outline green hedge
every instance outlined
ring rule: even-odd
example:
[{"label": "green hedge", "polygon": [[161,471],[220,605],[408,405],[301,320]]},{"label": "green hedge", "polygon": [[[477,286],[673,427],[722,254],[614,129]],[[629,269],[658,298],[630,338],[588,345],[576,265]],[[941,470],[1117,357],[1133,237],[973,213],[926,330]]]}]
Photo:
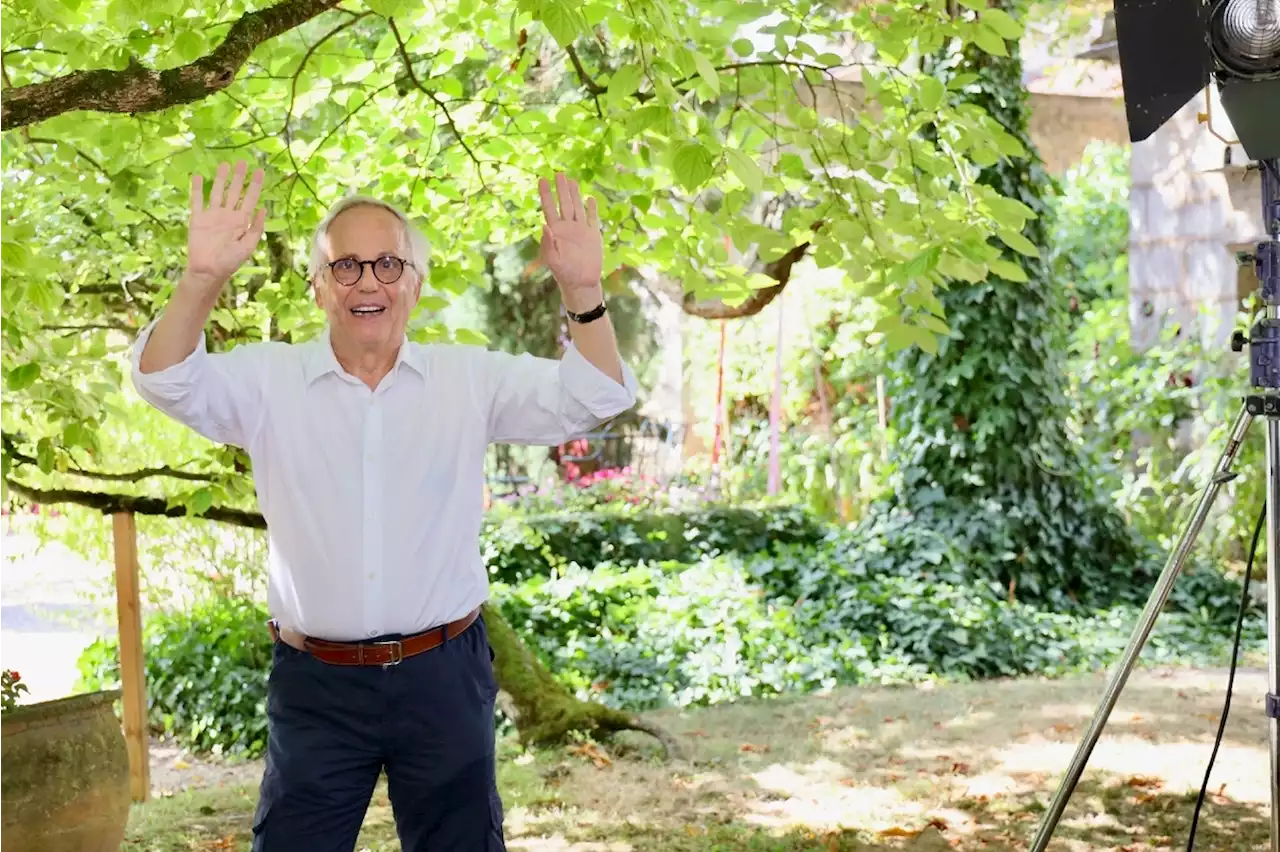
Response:
[{"label": "green hedge", "polygon": [[[148,617],[144,624],[144,663],[150,702],[149,717],[152,728],[174,734],[193,751],[259,756],[265,748],[267,731],[266,690],[272,652],[265,609],[257,603],[234,597],[212,597],[187,610],[164,611]],[[78,662],[81,689],[117,688],[120,683],[118,641],[115,635],[98,639],[83,652]]]},{"label": "green hedge", "polygon": [[[1096,612],[1058,612],[999,598],[985,585],[959,584],[923,577],[848,574],[808,586],[811,593],[794,598],[770,594],[768,577],[818,577],[832,554],[798,548],[779,557],[720,557],[689,565],[658,563],[628,567],[602,564],[590,571],[573,567],[556,578],[536,578],[514,586],[495,586],[495,598],[512,624],[569,685],[582,693],[627,708],[716,703],[742,697],[825,688],[841,684],[908,682],[935,677],[968,679],[1031,674],[1053,675],[1104,668],[1118,658],[1140,613],[1138,605],[1124,604]],[[1221,609],[1165,612],[1142,655],[1144,662],[1222,661],[1234,621]],[[1264,638],[1262,613],[1256,609],[1249,620],[1248,641],[1259,647]]]},{"label": "green hedge", "polygon": [[[494,572],[493,601],[561,680],[580,694],[629,708],[717,703],[746,697],[861,683],[906,682],[935,677],[963,679],[1094,670],[1118,658],[1150,588],[1131,579],[1121,603],[1093,610],[1081,605],[1008,599],[1007,590],[958,527],[902,516],[878,518],[849,533],[832,533],[800,510],[714,509],[654,514],[595,513],[535,517],[526,524],[507,522],[486,531],[486,547]],[[270,653],[264,610],[256,603],[218,597],[189,610],[149,616],[144,629],[152,724],[173,733],[193,749],[260,754],[267,736],[264,708]],[[1223,661],[1240,589],[1216,572],[1200,570],[1182,578],[1144,653],[1144,661]],[[118,682],[114,638],[96,641],[80,660],[84,687],[98,688]],[[1246,635],[1251,646],[1265,639],[1261,609],[1254,608]]]},{"label": "green hedge", "polygon": [[815,545],[824,539],[832,529],[806,510],[790,506],[761,508],[720,506],[655,512],[609,511],[548,514],[535,516],[514,516],[486,526],[482,533],[482,552],[493,580],[511,583],[549,574],[556,568],[573,563],[587,569],[601,563],[629,564],[670,561],[689,563],[708,555],[766,553],[788,545]]}]

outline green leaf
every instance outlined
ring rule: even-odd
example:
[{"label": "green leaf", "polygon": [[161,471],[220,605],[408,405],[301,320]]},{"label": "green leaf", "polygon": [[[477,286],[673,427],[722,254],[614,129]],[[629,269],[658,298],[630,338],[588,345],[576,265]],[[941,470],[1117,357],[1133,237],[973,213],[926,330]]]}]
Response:
[{"label": "green leaf", "polygon": [[1039,253],[1037,248],[1029,239],[1019,232],[1008,230],[1001,230],[998,235],[1002,242],[1014,250],[1028,257],[1038,257]]},{"label": "green leaf", "polygon": [[719,75],[712,63],[705,55],[700,52],[694,52],[692,55],[695,67],[699,76],[717,96],[720,92],[720,82]]},{"label": "green leaf", "polygon": [[191,514],[200,515],[209,510],[213,504],[213,492],[208,486],[197,490],[190,495],[186,502],[186,507]]},{"label": "green leaf", "polygon": [[680,145],[673,154],[671,167],[677,182],[687,190],[693,191],[702,186],[713,174],[714,158],[709,150],[699,142],[693,141]]},{"label": "green leaf", "polygon": [[189,63],[201,57],[205,50],[205,43],[203,38],[197,33],[191,30],[185,30],[174,39],[173,50],[174,57],[184,64]]},{"label": "green leaf", "polygon": [[24,390],[34,384],[41,374],[41,365],[36,362],[30,362],[11,369],[6,379],[6,385],[9,390],[14,391]]},{"label": "green leaf", "polygon": [[1018,40],[1023,36],[1024,27],[1004,10],[996,7],[989,7],[981,10],[980,15],[981,21],[1001,37],[1010,40]]},{"label": "green leaf", "polygon": [[973,42],[984,51],[991,55],[1003,57],[1008,56],[1008,51],[1004,40],[993,30],[984,24],[980,23],[972,29]]},{"label": "green leaf", "polygon": [[608,84],[607,98],[613,105],[618,106],[629,99],[638,89],[644,78],[644,72],[642,66],[632,63],[621,67],[611,77]]},{"label": "green leaf", "polygon": [[368,0],[369,8],[376,14],[386,18],[409,12],[420,4],[416,0]]},{"label": "green leaf", "polygon": [[1028,281],[1028,277],[1022,266],[1014,262],[1003,259],[996,259],[989,264],[991,272],[1001,278],[1006,280],[1020,283],[1024,283]]},{"label": "green leaf", "polygon": [[576,4],[565,0],[552,0],[543,6],[541,17],[543,23],[562,48],[570,46],[585,29],[585,22]]},{"label": "green leaf", "polygon": [[752,157],[736,149],[726,149],[725,154],[730,168],[733,172],[752,193],[758,193],[763,189],[764,173]]},{"label": "green leaf", "polygon": [[920,106],[926,110],[936,110],[942,103],[945,96],[945,88],[941,81],[934,77],[922,77],[920,81]]},{"label": "green leaf", "polygon": [[739,38],[734,41],[732,46],[735,53],[742,57],[750,57],[754,52],[754,46],[752,42],[745,38]]},{"label": "green leaf", "polygon": [[56,460],[56,452],[51,439],[47,437],[43,437],[37,443],[37,464],[42,473],[49,474],[54,470]]},{"label": "green leaf", "polygon": [[477,345],[481,346],[489,344],[489,338],[481,332],[467,328],[456,328],[453,333],[454,339],[459,343],[466,345]]}]

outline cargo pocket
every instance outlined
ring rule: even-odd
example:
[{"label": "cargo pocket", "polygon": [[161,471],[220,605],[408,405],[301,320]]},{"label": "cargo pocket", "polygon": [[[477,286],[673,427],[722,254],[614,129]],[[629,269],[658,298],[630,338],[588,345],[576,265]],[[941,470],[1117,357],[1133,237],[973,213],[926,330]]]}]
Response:
[{"label": "cargo pocket", "polygon": [[504,821],[504,806],[500,795],[496,790],[489,794],[489,806],[490,820],[489,841],[485,852],[506,852],[505,840],[503,827]]},{"label": "cargo pocket", "polygon": [[[254,814],[252,822],[252,836],[255,840],[261,836],[266,830],[267,821],[270,814],[271,804],[269,797],[263,793],[259,798]],[[255,845],[255,849],[260,848]]]},{"label": "cargo pocket", "polygon": [[271,769],[267,767],[260,783],[258,800],[254,813],[251,825],[251,834],[254,839],[253,850],[258,850],[262,848],[261,843],[266,842],[259,839],[266,831],[276,798],[275,791],[276,786]]}]

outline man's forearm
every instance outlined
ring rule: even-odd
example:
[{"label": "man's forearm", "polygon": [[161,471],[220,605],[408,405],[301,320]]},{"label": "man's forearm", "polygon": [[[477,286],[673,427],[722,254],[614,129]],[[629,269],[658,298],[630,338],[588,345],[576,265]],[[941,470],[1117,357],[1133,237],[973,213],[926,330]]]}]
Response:
[{"label": "man's forearm", "polygon": [[[603,317],[587,323],[579,323],[569,319],[570,336],[579,353],[594,366],[620,384],[624,383],[621,362],[615,332],[607,312]],[[583,313],[594,308],[602,302],[603,296],[599,290],[593,293],[566,295],[565,304],[567,309],[576,313]]]},{"label": "man's forearm", "polygon": [[211,283],[185,277],[179,284],[148,339],[139,362],[139,368],[142,373],[160,372],[182,362],[194,351],[221,289]]}]

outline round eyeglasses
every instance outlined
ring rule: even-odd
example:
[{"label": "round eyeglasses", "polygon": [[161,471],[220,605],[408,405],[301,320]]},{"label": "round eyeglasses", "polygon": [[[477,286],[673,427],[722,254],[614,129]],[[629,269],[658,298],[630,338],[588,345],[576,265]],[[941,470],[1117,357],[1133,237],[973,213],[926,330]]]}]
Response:
[{"label": "round eyeglasses", "polygon": [[362,278],[365,265],[371,267],[375,279],[384,284],[392,284],[400,280],[406,266],[413,266],[412,262],[393,256],[385,255],[373,260],[357,260],[353,258],[343,258],[328,264],[335,280],[345,286],[353,286]]}]

